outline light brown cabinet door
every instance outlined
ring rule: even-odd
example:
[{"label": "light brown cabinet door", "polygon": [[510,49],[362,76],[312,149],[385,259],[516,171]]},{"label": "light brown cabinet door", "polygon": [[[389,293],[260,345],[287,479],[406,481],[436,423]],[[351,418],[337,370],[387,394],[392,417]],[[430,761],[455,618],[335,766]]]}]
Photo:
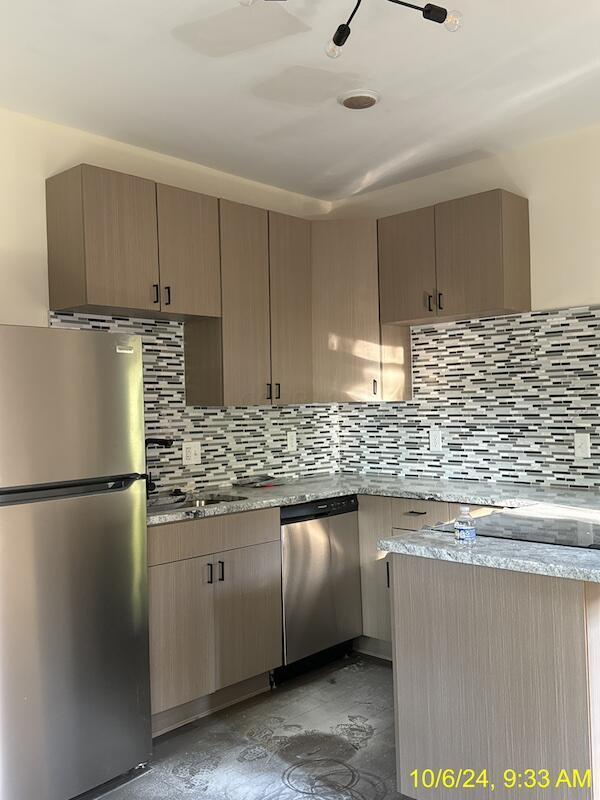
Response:
[{"label": "light brown cabinet door", "polygon": [[273,390],[273,400],[275,404],[299,404],[312,402],[312,313],[310,245],[310,222],[282,214],[269,212],[270,287],[271,339],[271,351]]},{"label": "light brown cabinet door", "polygon": [[270,404],[272,395],[271,384],[269,301],[269,271],[268,216],[264,210],[227,201],[220,201],[221,236],[223,393],[224,405],[259,405]]},{"label": "light brown cabinet door", "polygon": [[156,185],[152,181],[87,165],[82,165],[82,188],[87,294],[87,304],[120,309],[135,309],[159,310],[158,286],[159,280],[156,197]]},{"label": "light brown cabinet door", "polygon": [[175,314],[214,317],[221,316],[220,244],[219,239],[219,201],[215,198],[158,183],[157,190],[158,232],[161,290],[161,310]]},{"label": "light brown cabinet door", "polygon": [[434,207],[428,207],[381,219],[378,223],[380,312],[382,324],[425,320],[436,316],[436,260]]},{"label": "light brown cabinet door", "polygon": [[313,346],[314,402],[354,402],[377,401],[381,399],[381,373],[377,241],[376,221],[368,220],[313,221],[311,232],[313,299]]},{"label": "light brown cabinet door", "polygon": [[439,204],[435,208],[436,250],[438,301],[438,316],[448,316],[478,314],[502,310],[504,306],[503,252],[502,243],[501,190],[492,191]]},{"label": "light brown cabinet door", "polygon": [[225,552],[214,557],[217,567],[215,589],[216,627],[215,631],[216,673],[216,689],[222,688],[268,671],[282,664],[281,550],[280,541]]},{"label": "light brown cabinet door", "polygon": [[384,641],[391,641],[391,630],[389,578],[390,572],[388,554],[378,550],[377,541],[392,536],[391,507],[391,498],[363,496],[359,497],[359,509],[358,514],[359,528],[361,582],[363,626],[363,635]]},{"label": "light brown cabinet door", "polygon": [[208,694],[215,690],[214,613],[214,584],[210,582],[212,557],[192,559],[151,567],[149,571],[150,661],[152,714],[156,714]]}]

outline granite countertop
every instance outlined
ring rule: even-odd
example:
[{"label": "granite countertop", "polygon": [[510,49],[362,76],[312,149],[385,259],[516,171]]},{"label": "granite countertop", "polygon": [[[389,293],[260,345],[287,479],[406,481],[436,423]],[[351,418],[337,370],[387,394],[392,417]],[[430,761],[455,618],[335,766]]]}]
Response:
[{"label": "granite countertop", "polygon": [[405,533],[378,541],[378,549],[391,553],[520,572],[600,583],[600,551],[573,547],[481,537],[471,546],[456,545],[452,534],[424,530],[419,532]]},{"label": "granite countertop", "polygon": [[148,526],[233,513],[290,505],[349,494],[384,496],[513,508],[539,503],[553,503],[600,511],[600,493],[594,491],[558,489],[525,486],[507,483],[404,478],[400,477],[350,473],[338,474],[292,480],[288,483],[270,488],[227,487],[221,490],[244,499],[192,510],[172,509],[148,510]]}]

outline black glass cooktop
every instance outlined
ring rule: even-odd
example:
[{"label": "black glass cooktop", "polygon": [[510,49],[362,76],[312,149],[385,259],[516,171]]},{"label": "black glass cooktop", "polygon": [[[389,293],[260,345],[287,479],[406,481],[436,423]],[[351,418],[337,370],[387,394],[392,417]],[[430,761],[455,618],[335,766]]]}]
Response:
[{"label": "black glass cooktop", "polygon": [[[519,509],[501,510],[485,516],[475,518],[477,535],[501,539],[548,544],[552,545],[593,549],[600,549],[600,511],[591,511],[547,504],[540,504]],[[453,533],[453,524],[449,523],[434,529]]]}]

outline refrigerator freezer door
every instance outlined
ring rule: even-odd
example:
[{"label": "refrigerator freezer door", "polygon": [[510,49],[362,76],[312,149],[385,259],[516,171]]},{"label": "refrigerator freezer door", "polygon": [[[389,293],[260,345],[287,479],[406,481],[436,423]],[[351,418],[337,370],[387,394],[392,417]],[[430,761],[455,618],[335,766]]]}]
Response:
[{"label": "refrigerator freezer door", "polygon": [[0,507],[0,797],[5,800],[67,800],[121,774],[149,759],[151,748],[149,695],[145,481],[136,479],[126,490]]},{"label": "refrigerator freezer door", "polygon": [[0,326],[0,488],[22,487],[43,483],[59,483],[109,476],[144,472],[143,389],[141,362],[141,343],[138,337],[103,332]]}]

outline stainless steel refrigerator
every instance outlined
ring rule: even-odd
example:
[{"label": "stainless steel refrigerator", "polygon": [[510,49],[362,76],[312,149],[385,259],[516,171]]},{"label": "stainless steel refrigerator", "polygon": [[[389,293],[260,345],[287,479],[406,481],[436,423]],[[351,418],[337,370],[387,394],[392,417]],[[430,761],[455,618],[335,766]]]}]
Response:
[{"label": "stainless steel refrigerator", "polygon": [[144,470],[143,396],[140,341],[135,337],[98,332],[0,326],[0,800],[68,800],[149,760],[151,749],[148,656],[146,509]]}]

